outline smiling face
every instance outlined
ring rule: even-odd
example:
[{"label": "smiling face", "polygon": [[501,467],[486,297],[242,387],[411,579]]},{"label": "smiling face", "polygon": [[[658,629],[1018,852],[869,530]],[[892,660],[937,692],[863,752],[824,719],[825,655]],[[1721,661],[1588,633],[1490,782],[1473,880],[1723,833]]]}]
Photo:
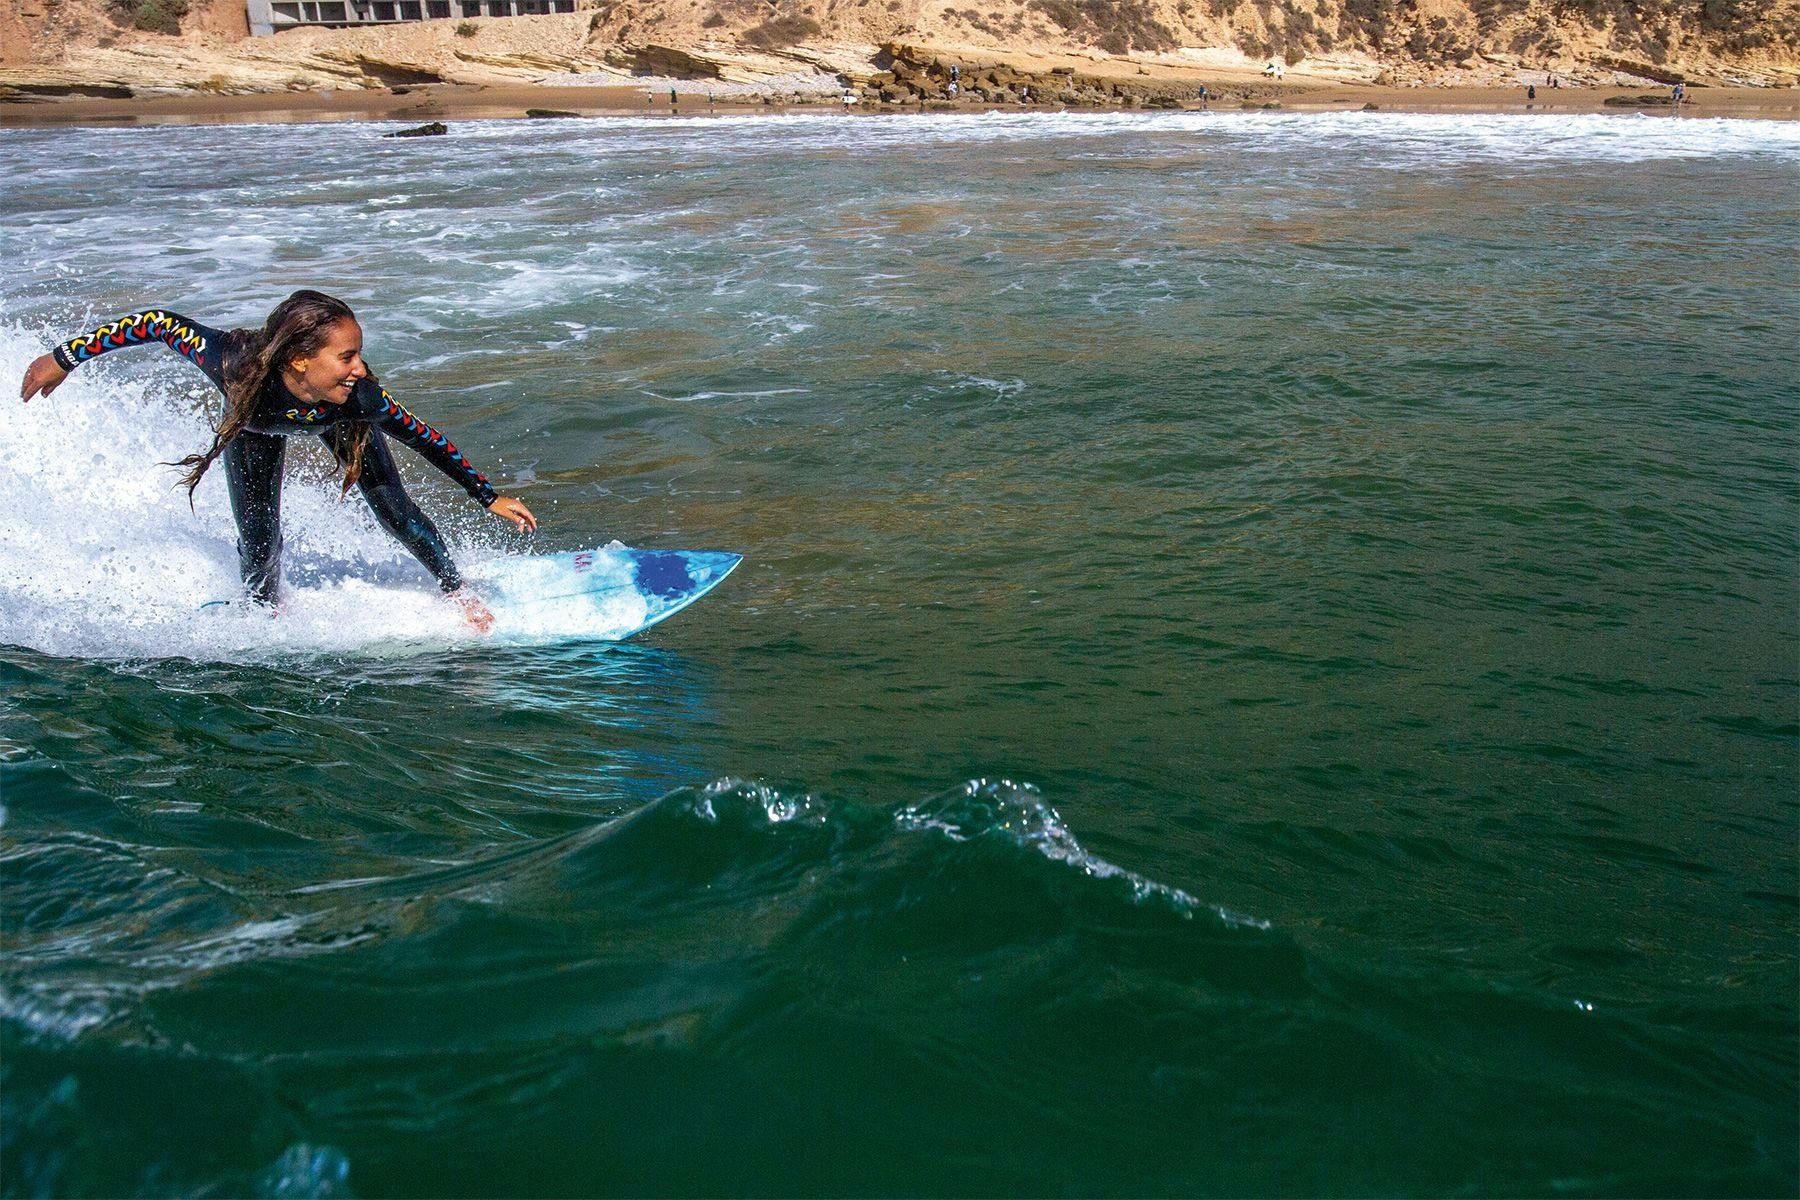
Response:
[{"label": "smiling face", "polygon": [[340,318],[329,327],[322,343],[309,354],[293,359],[283,371],[284,380],[296,395],[319,403],[340,404],[347,401],[356,383],[369,374],[361,355],[363,334],[359,324],[354,319]]}]

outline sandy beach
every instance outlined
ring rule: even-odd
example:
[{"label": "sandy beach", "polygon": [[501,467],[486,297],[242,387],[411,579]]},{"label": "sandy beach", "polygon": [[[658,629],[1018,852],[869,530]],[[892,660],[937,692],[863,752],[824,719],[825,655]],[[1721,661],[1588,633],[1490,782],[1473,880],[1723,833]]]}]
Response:
[{"label": "sandy beach", "polygon": [[[124,98],[82,97],[0,103],[0,127],[145,124],[298,123],[321,121],[442,121],[526,118],[530,109],[547,110],[584,116],[719,116],[769,111],[814,112],[845,111],[860,116],[922,111],[1062,111],[1066,105],[997,105],[971,100],[920,105],[788,103],[771,98],[719,96],[710,100],[689,81],[672,105],[668,79],[631,86],[464,85],[436,84],[387,89],[229,95],[197,94]],[[1667,89],[1654,86],[1539,88],[1534,100],[1521,88],[1413,88],[1302,82],[1269,83],[1222,80],[1210,89],[1220,96],[1206,105],[1212,110],[1269,109],[1300,112],[1328,112],[1370,108],[1378,111],[1490,113],[1639,113],[1656,116],[1800,120],[1800,88],[1694,88],[1677,115],[1666,104],[1632,108],[1607,102],[1621,98],[1667,95]],[[1200,103],[1189,101],[1180,107],[1198,111]]]}]

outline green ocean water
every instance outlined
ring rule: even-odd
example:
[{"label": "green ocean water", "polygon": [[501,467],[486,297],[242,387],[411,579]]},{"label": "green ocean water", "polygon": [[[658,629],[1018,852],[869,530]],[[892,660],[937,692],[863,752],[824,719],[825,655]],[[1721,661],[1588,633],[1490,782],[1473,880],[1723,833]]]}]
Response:
[{"label": "green ocean water", "polygon": [[467,123],[426,142],[380,142],[369,125],[0,133],[0,375],[102,319],[156,304],[219,326],[255,323],[293,287],[323,287],[357,308],[382,382],[543,519],[535,540],[505,532],[417,462],[413,488],[470,563],[605,544],[737,551],[746,563],[701,605],[621,646],[546,628],[501,645],[462,636],[415,569],[304,454],[287,493],[288,614],[225,624],[195,612],[235,571],[222,479],[208,479],[191,515],[162,462],[204,445],[204,380],[160,347],[113,353],[0,423],[0,1192],[34,1195],[1790,1195],[1799,1192],[1800,721],[1800,126],[1610,117],[1227,115]]}]

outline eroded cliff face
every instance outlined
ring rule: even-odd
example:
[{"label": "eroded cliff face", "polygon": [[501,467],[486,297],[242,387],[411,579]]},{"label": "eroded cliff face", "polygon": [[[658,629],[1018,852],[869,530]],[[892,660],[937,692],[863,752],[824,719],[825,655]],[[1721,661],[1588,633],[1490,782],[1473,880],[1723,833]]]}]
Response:
[{"label": "eroded cliff face", "polygon": [[1308,64],[1374,62],[1403,79],[1484,71],[1491,65],[1527,65],[1569,73],[1627,70],[1645,76],[1739,72],[1747,81],[1792,82],[1800,59],[1800,0],[980,0],[605,0],[596,11],[596,33],[619,40],[642,39],[687,43],[718,33],[765,45],[818,39],[883,43],[895,40],[1029,54],[1093,54],[1153,58],[1210,48],[1227,52],[1217,66],[1236,65],[1232,51],[1259,65],[1273,59],[1304,70]]},{"label": "eroded cliff face", "polygon": [[[1013,73],[1088,101],[1120,77],[1250,77],[1270,63],[1281,63],[1291,77],[1390,83],[1487,84],[1513,82],[1532,70],[1609,83],[1621,72],[1643,79],[1781,85],[1800,83],[1800,0],[978,0],[607,0],[576,14],[465,21],[455,19],[346,30],[300,29],[265,38],[248,38],[241,0],[0,0],[0,86],[14,97],[192,90],[227,92],[386,87],[419,82],[518,83],[574,74],[597,82],[654,77],[784,81],[799,73],[839,77],[867,93],[916,98],[942,90],[929,65],[946,55]],[[179,34],[153,32],[178,20]]]},{"label": "eroded cliff face", "polygon": [[73,47],[104,47],[143,40],[152,30],[139,28],[140,20],[151,26],[165,19],[185,37],[227,43],[250,36],[244,0],[153,0],[152,11],[146,11],[145,0],[0,0],[0,67],[55,61]]}]

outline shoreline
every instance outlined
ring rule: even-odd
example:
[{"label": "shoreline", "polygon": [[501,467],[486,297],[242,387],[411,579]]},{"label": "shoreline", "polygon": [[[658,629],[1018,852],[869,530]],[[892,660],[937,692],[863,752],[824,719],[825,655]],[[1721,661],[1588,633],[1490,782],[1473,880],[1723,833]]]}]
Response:
[{"label": "shoreline", "polygon": [[[126,98],[71,97],[0,102],[0,128],[369,122],[422,124],[435,121],[528,119],[526,109],[554,110],[580,117],[744,115],[754,113],[838,113],[863,117],[902,113],[1202,111],[1200,103],[1186,102],[1174,107],[993,104],[976,100],[911,104],[796,102],[740,95],[708,97],[691,82],[656,79],[637,84],[608,86],[425,84],[401,88],[272,93],[163,95]],[[1663,86],[1539,88],[1535,101],[1517,87],[1422,88],[1324,83],[1250,87],[1221,80],[1220,98],[1205,105],[1207,112],[1263,111],[1302,113],[1358,111],[1481,114],[1594,114],[1800,120],[1800,88],[1693,88],[1678,113],[1666,105],[1627,107],[1606,104],[1608,98],[1667,95]],[[670,87],[682,88],[680,102],[670,105]]]}]

